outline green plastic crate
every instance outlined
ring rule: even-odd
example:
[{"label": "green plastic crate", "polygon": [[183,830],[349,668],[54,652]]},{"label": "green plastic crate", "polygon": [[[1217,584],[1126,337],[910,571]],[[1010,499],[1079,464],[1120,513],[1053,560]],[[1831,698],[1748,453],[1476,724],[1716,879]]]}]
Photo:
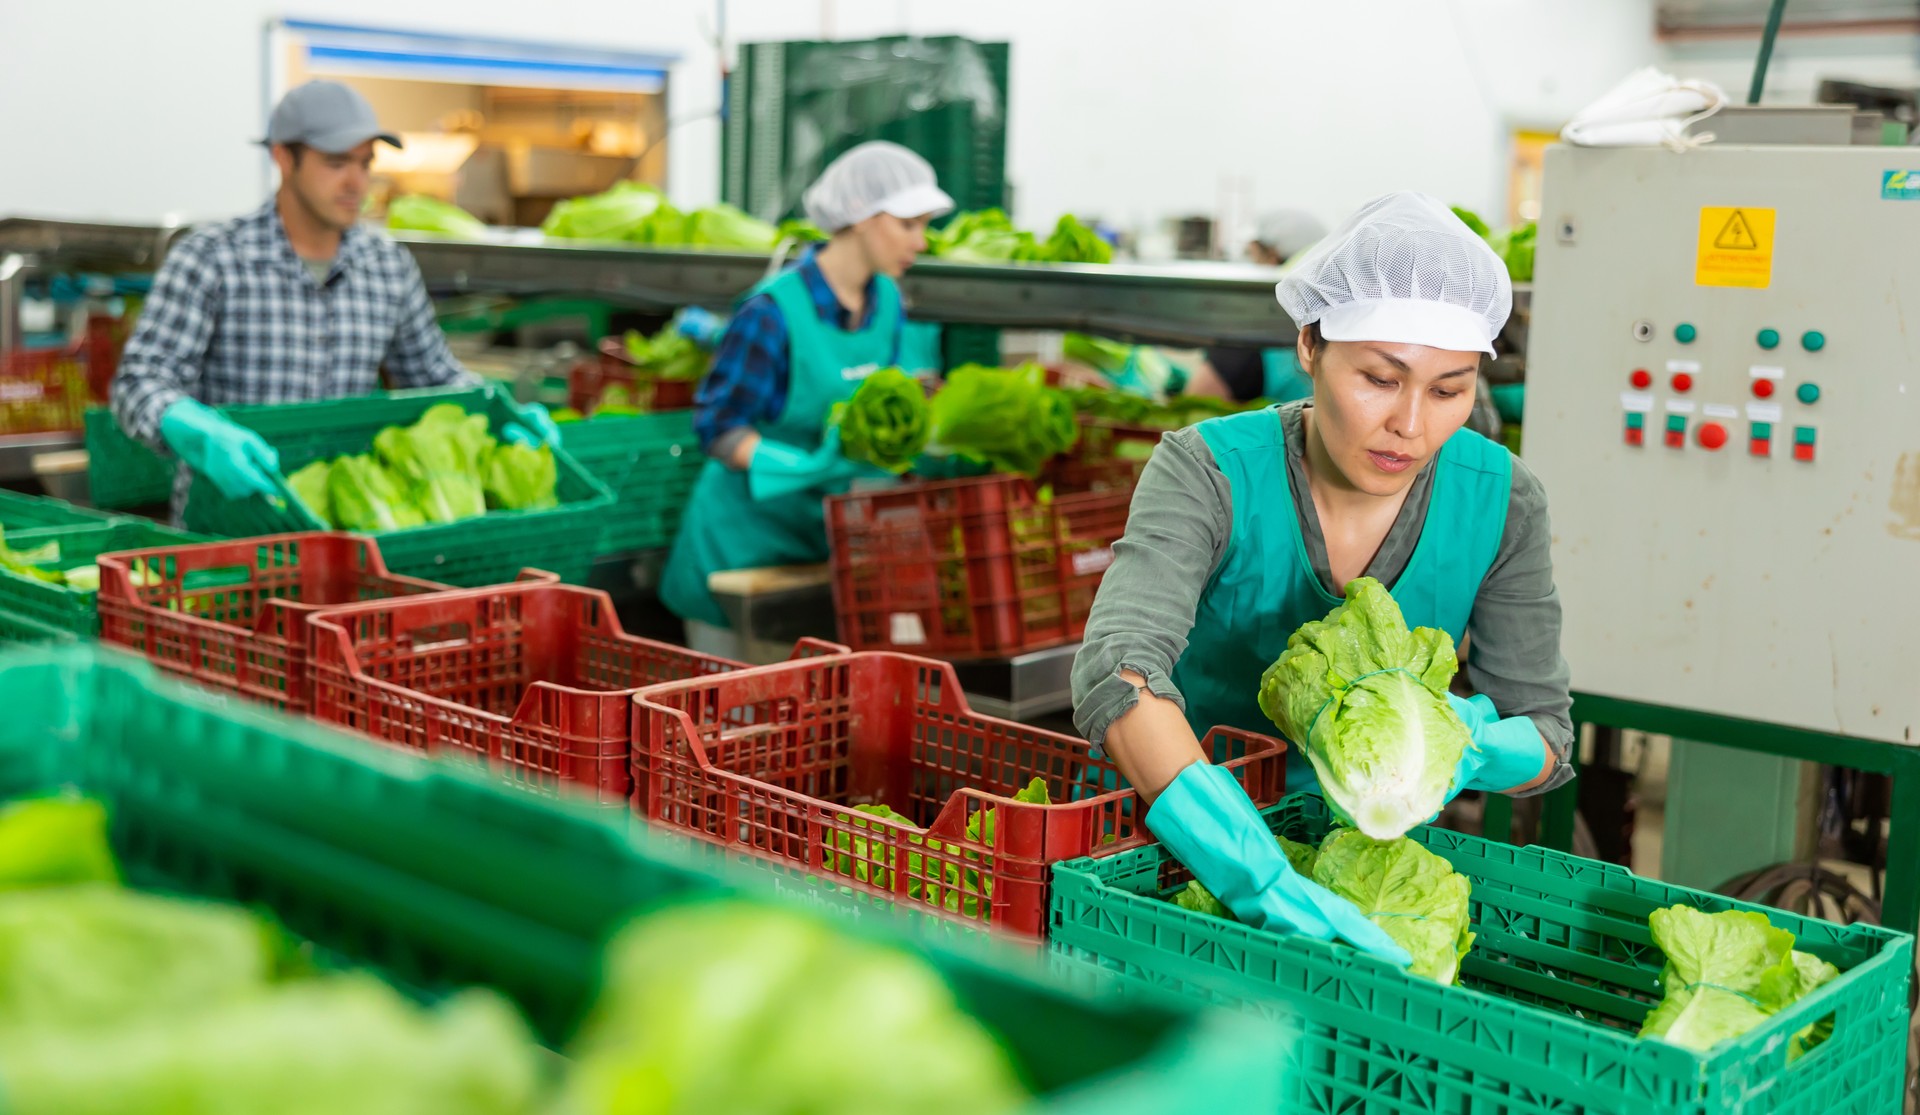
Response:
[{"label": "green plastic crate", "polygon": [[605,514],[597,555],[670,547],[705,458],[692,427],[692,411],[680,410],[640,415],[599,418],[561,425],[565,449],[613,494],[614,504]]},{"label": "green plastic crate", "polygon": [[[555,451],[560,507],[539,511],[497,511],[459,522],[374,533],[390,571],[464,588],[510,583],[523,567],[547,570],[574,584],[585,581],[612,496],[563,448]],[[368,452],[377,433],[388,426],[413,424],[431,405],[454,402],[472,413],[487,413],[495,437],[514,417],[508,402],[488,389],[451,390],[433,389],[270,406],[225,408],[221,413],[262,435],[280,454],[282,473],[288,475],[314,460]],[[189,530],[221,537],[246,537],[327,529],[283,487],[279,506],[263,497],[227,500],[204,476],[195,476],[183,517]]]},{"label": "green plastic crate", "polygon": [[[1412,835],[1472,879],[1475,943],[1463,966],[1463,985],[1445,988],[1342,945],[1277,934],[1190,912],[1165,901],[1192,877],[1158,845],[1055,865],[1049,940],[1067,955],[1097,963],[1125,982],[1246,1006],[1280,1020],[1289,1035],[1280,1069],[1286,1115],[1348,1111],[1523,1115],[1539,1113],[1795,1113],[1803,1115],[1900,1111],[1906,1058],[1912,937],[1870,925],[1840,926],[1640,878],[1625,869],[1538,848],[1518,848],[1430,827]],[[1706,1055],[1634,1035],[1656,1000],[1663,955],[1651,942],[1647,914],[1674,904],[1759,911],[1796,935],[1799,947],[1839,966],[1844,975],[1756,1029]],[[1316,843],[1332,824],[1322,800],[1298,794],[1265,813],[1275,833]],[[1790,1035],[1830,1015],[1837,1021],[1832,1038],[1789,1064]]]},{"label": "green plastic crate", "polygon": [[89,500],[96,508],[125,509],[163,505],[169,503],[174,472],[172,464],[151,449],[127,435],[120,427],[108,408],[95,407],[85,413],[85,443],[88,454]]},{"label": "green plastic crate", "polygon": [[[548,1042],[564,1041],[592,992],[600,944],[634,909],[676,898],[731,891],[777,902],[763,877],[714,854],[646,835],[588,807],[521,794],[448,762],[424,760],[165,679],[144,662],[98,647],[81,647],[51,654],[0,658],[0,799],[71,786],[108,804],[115,850],[134,885],[257,905],[334,957],[375,968],[401,985],[428,995],[469,983],[488,983],[518,1000]],[[994,945],[930,945],[912,938],[905,923],[868,919],[843,926],[923,954],[944,974],[964,1004],[1005,1039],[1043,1095],[1032,1115],[1138,1115],[1185,1109],[1244,1115],[1271,1109],[1271,1075],[1259,1051],[1277,1035],[1251,1016],[1164,1002],[1143,1009],[1107,995],[1081,995],[1036,975],[1027,959]]]},{"label": "green plastic crate", "polygon": [[[97,593],[36,579],[0,568],[0,637],[12,641],[41,641],[55,632],[90,638],[98,633]],[[7,532],[7,543],[14,549],[27,551],[51,544],[58,546],[58,557],[42,567],[64,571],[95,563],[101,553],[200,540],[194,536],[141,520],[121,519]]]},{"label": "green plastic crate", "polygon": [[108,514],[48,497],[28,495],[0,488],[0,529],[9,539],[18,531],[49,527],[83,526],[122,521],[125,517]]}]

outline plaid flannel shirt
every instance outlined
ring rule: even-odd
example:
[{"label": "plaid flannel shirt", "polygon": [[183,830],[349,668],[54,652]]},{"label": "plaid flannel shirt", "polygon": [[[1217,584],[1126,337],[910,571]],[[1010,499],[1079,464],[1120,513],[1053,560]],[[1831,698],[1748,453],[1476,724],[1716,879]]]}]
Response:
[{"label": "plaid flannel shirt", "polygon": [[[253,213],[190,234],[167,254],[128,342],[111,389],[112,411],[126,432],[165,453],[159,427],[165,410],[184,396],[215,406],[285,403],[366,394],[381,388],[381,368],[394,388],[479,383],[450,353],[416,263],[408,252],[371,228],[349,228],[324,282],[316,282],[289,242],[273,200]],[[190,477],[184,465],[176,475],[172,505],[178,518]]]},{"label": "plaid flannel shirt", "polygon": [[[709,455],[723,458],[748,430],[777,420],[786,404],[790,381],[789,335],[784,318],[770,294],[760,293],[746,299],[729,322],[709,372],[696,390],[694,428],[702,448]],[[865,293],[862,317],[857,326],[828,284],[816,260],[817,248],[809,248],[793,266],[797,266],[821,321],[845,331],[864,326],[872,312],[876,283],[870,280]],[[904,315],[893,337],[893,350],[898,360]]]}]

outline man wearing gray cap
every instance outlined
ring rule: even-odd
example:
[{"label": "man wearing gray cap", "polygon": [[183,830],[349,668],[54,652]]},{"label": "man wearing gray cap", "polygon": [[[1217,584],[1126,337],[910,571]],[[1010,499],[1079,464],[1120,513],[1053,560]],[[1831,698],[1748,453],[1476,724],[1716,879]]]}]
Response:
[{"label": "man wearing gray cap", "polygon": [[[421,387],[479,383],[449,352],[417,266],[408,252],[357,221],[368,189],[375,141],[400,146],[398,138],[382,130],[363,96],[337,82],[312,81],[289,92],[273,111],[266,138],[281,180],[275,195],[253,213],[193,232],[170,251],[159,271],[112,386],[113,414],[130,434],[184,461],[173,486],[173,515],[179,520],[192,473],[203,472],[228,498],[275,494],[278,454],[259,436],[221,416],[214,406],[284,403],[365,394],[378,390],[383,367],[392,387]],[[519,409],[525,426],[556,443],[559,435],[543,407],[531,403]],[[535,441],[529,430],[509,426],[509,439]]]}]

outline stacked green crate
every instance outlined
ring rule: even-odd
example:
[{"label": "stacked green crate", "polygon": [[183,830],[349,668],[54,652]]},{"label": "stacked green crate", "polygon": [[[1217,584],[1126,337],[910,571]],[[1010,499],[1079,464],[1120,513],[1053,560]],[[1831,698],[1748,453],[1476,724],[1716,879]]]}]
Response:
[{"label": "stacked green crate", "polygon": [[[316,946],[327,961],[374,968],[397,984],[429,998],[469,983],[494,987],[516,1000],[549,1043],[563,1042],[577,1025],[598,979],[601,945],[629,915],[666,902],[718,894],[775,902],[763,878],[708,850],[631,831],[628,821],[576,803],[526,796],[453,764],[428,761],[160,677],[147,663],[97,647],[0,658],[0,801],[67,789],[98,799],[108,808],[114,852],[132,886],[245,903]],[[1038,980],[1028,959],[982,943],[930,945],[902,921],[864,918],[838,928],[923,957],[945,980],[962,1006],[1001,1038],[1039,1097],[1021,1115],[1135,1115],[1178,1110],[1263,1115],[1272,1109],[1271,1030],[1250,1017],[1166,1002],[1140,1007],[1114,1000],[1101,983]],[[823,1044],[822,1056],[858,1056],[860,1041]]]},{"label": "stacked green crate", "polygon": [[[1007,206],[1006,147],[1010,55],[1008,44],[975,42],[954,36],[885,38],[853,42],[804,41],[746,44],[730,77],[722,151],[723,198],[756,216],[775,221],[802,216],[802,192],[832,159],[859,143],[877,139],[899,143],[925,157],[960,211]],[[999,330],[984,326],[951,326],[946,329],[945,364],[999,363]]]}]

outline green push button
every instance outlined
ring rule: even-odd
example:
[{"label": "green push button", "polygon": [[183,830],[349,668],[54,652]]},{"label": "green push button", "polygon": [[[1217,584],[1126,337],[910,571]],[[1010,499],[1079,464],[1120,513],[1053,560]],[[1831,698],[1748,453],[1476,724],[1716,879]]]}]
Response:
[{"label": "green push button", "polygon": [[1772,423],[1756,421],[1751,423],[1751,430],[1750,435],[1751,439],[1762,440],[1770,439],[1772,435]]},{"label": "green push button", "polygon": [[1771,350],[1776,348],[1780,342],[1780,335],[1776,329],[1767,328],[1759,331],[1756,338],[1759,346],[1764,349]]},{"label": "green push button", "polygon": [[1683,415],[1674,414],[1667,417],[1667,429],[1672,432],[1684,432],[1686,428],[1687,418]]},{"label": "green push button", "polygon": [[1681,344],[1690,344],[1697,338],[1697,331],[1695,326],[1689,323],[1682,323],[1675,327],[1674,336]]},{"label": "green push button", "polygon": [[1818,385],[1814,383],[1808,382],[1799,385],[1796,392],[1796,397],[1802,404],[1811,405],[1818,402],[1821,396],[1821,391]]},{"label": "green push button", "polygon": [[1644,425],[1644,414],[1637,412],[1628,412],[1626,415],[1626,428],[1631,429],[1642,429]]},{"label": "green push button", "polygon": [[1809,352],[1817,352],[1824,348],[1826,341],[1823,333],[1818,331],[1808,331],[1803,334],[1801,341],[1804,349]]},{"label": "green push button", "polygon": [[1801,445],[1815,445],[1815,428],[1808,426],[1797,426],[1795,430],[1795,443]]}]

